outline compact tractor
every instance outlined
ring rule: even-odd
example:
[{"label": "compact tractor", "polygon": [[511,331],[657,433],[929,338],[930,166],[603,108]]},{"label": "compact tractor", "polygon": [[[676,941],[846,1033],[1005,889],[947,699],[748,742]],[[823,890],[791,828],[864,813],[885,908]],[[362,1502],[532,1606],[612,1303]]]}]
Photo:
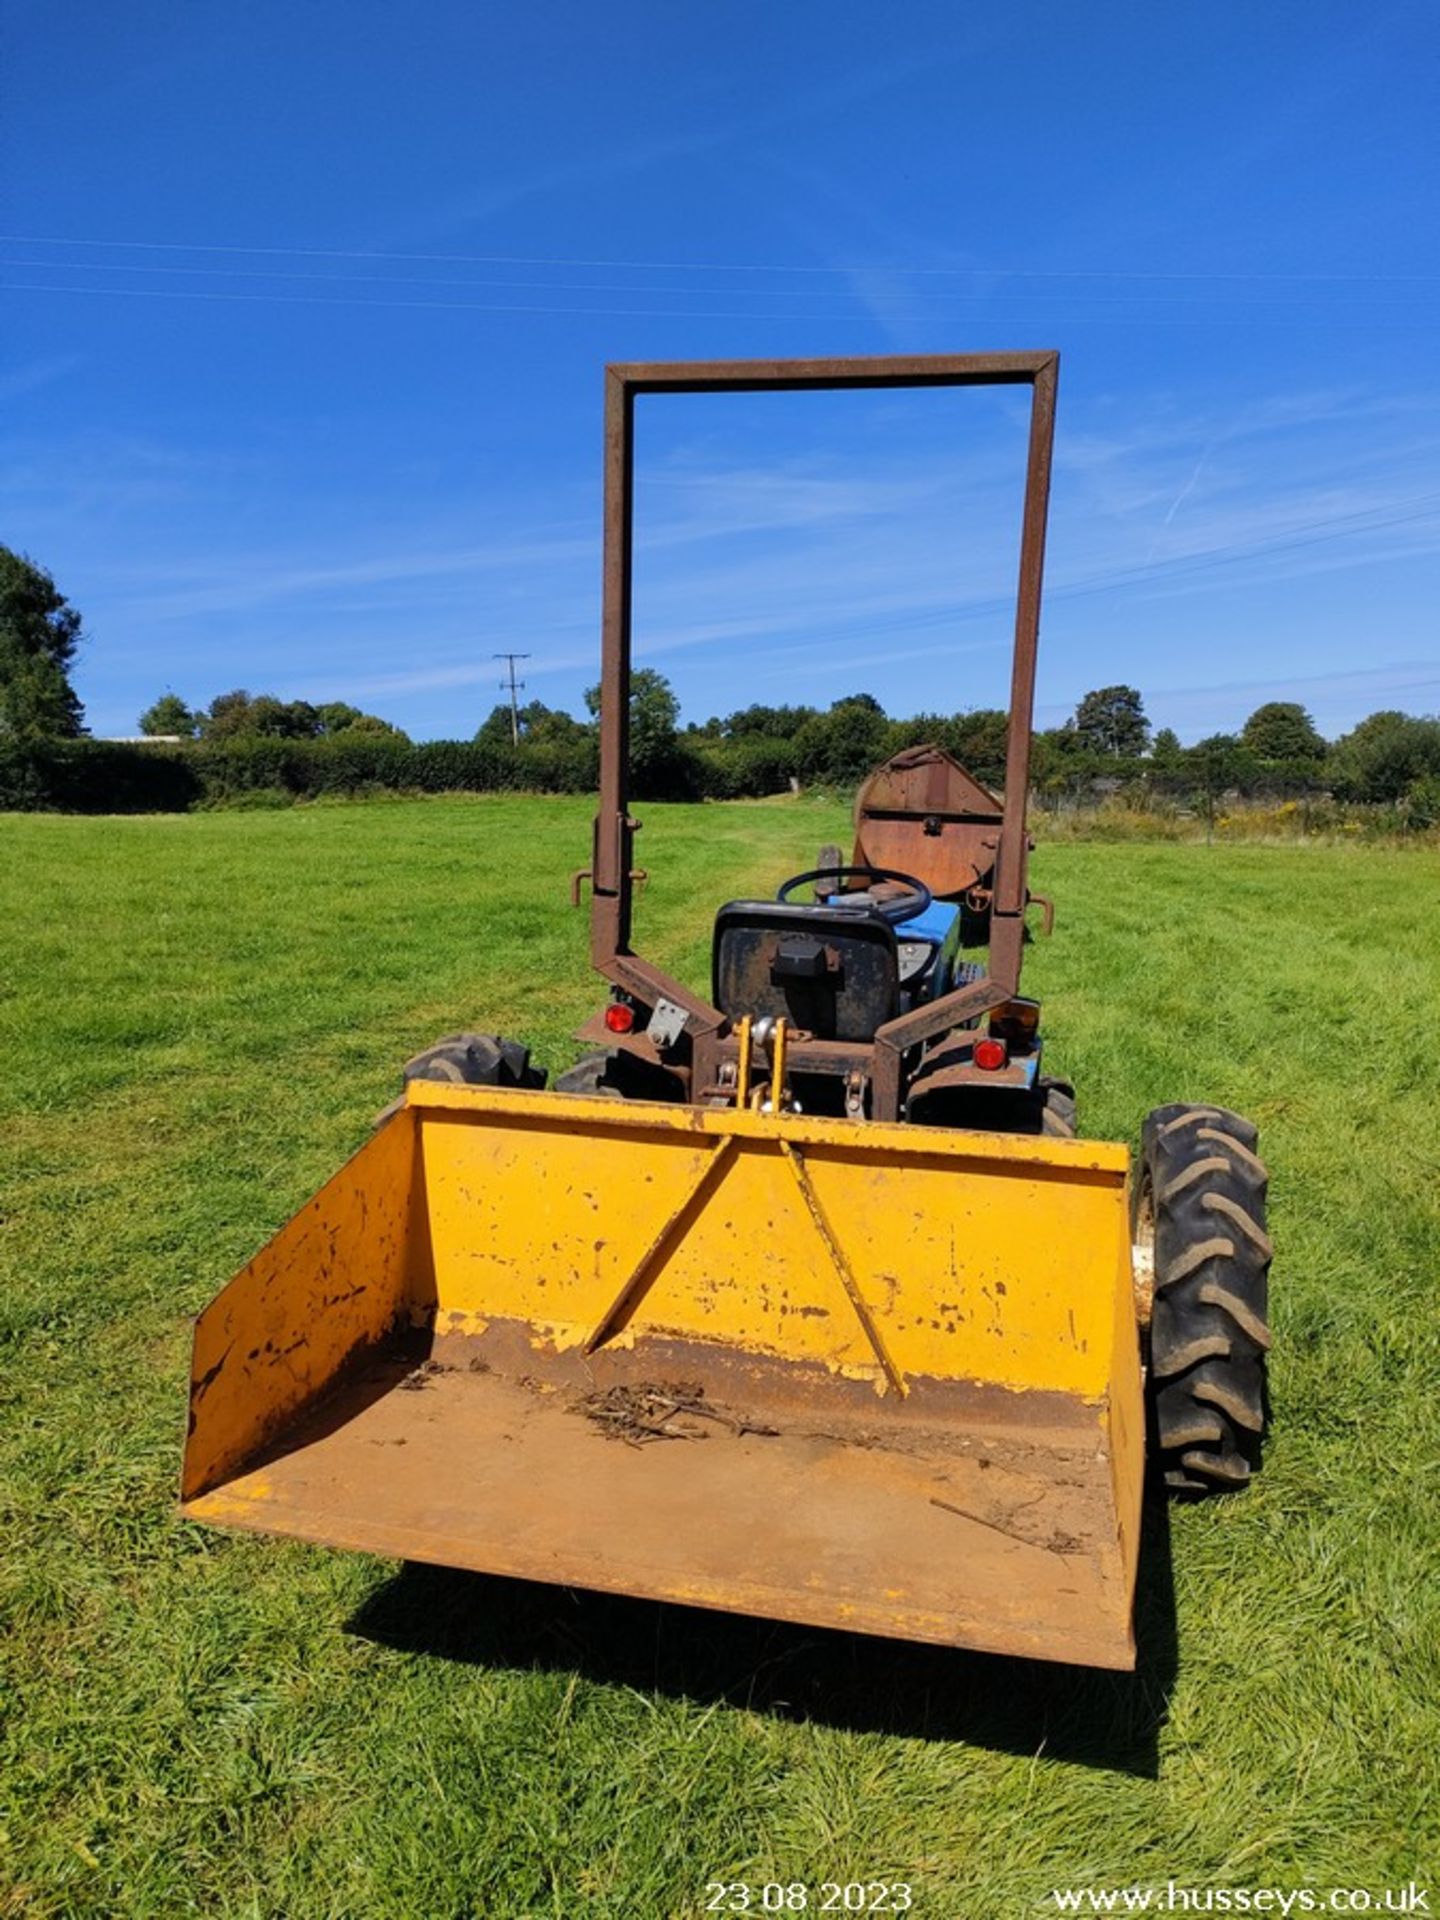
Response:
[{"label": "compact tractor", "polygon": [[[590,866],[592,959],[610,995],[579,1035],[591,1050],[549,1090],[521,1043],[462,1032],[409,1062],[401,1099],[353,1158],[204,1311],[196,1331],[182,1508],[195,1519],[455,1566],[948,1644],[1123,1668],[1135,1661],[1131,1617],[1147,1456],[1156,1481],[1188,1497],[1241,1487],[1255,1468],[1266,1414],[1266,1175],[1252,1125],[1217,1105],[1164,1106],[1144,1119],[1138,1165],[1124,1145],[1077,1138],[1074,1088],[1043,1071],[1039,1004],[1019,991],[1029,909],[1053,910],[1027,887],[1029,750],[1058,359],[1041,354],[614,366],[606,371],[601,787]],[[633,421],[638,394],[989,385],[1029,389],[1030,427],[1003,797],[932,745],[897,754],[860,789],[852,853],[831,846],[776,894],[719,906],[708,992],[669,977],[632,948],[635,820],[628,799]]]}]

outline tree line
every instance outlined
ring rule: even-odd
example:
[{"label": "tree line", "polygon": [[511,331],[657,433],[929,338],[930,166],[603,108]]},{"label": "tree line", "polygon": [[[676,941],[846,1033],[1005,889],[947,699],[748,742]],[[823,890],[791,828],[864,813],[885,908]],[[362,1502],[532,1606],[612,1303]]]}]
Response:
[{"label": "tree line", "polygon": [[[1222,795],[1286,799],[1328,794],[1347,803],[1405,804],[1421,825],[1440,822],[1440,720],[1384,709],[1327,742],[1301,703],[1274,701],[1257,706],[1236,732],[1214,733],[1187,747],[1170,727],[1152,730],[1139,689],[1116,684],[1087,692],[1065,724],[1032,735],[1031,784],[1041,799],[1082,801],[1122,789],[1133,799],[1210,802]],[[998,708],[892,718],[872,693],[846,695],[828,706],[755,704],[681,728],[675,693],[661,674],[644,669],[633,677],[631,728],[632,769],[638,793],[660,796],[746,797],[781,791],[789,784],[852,788],[876,765],[907,747],[929,742],[946,748],[981,780],[999,786],[1005,775],[1008,715]],[[520,744],[572,748],[594,729],[535,700],[518,711]],[[512,711],[497,705],[476,738],[508,749],[512,733]],[[598,709],[598,689],[586,696],[592,716]]]},{"label": "tree line", "polygon": [[[1334,742],[1327,742],[1302,704],[1274,701],[1257,706],[1236,733],[1216,733],[1186,748],[1171,728],[1151,729],[1140,691],[1126,684],[1088,691],[1065,724],[1032,735],[1031,783],[1041,796],[1075,798],[1123,787],[1172,798],[1191,794],[1289,798],[1324,792],[1358,802],[1391,803],[1440,778],[1440,722],[1389,710],[1373,714]],[[873,693],[846,695],[827,706],[759,704],[681,727],[678,701],[665,675],[643,668],[632,676],[630,739],[632,773],[637,792],[648,797],[748,797],[779,791],[792,784],[848,788],[897,751],[926,741],[943,745],[984,781],[1004,782],[1008,716],[997,708],[891,718]],[[316,705],[238,690],[219,695],[205,708],[192,709],[172,693],[163,696],[139,718],[146,735],[207,743],[365,739],[411,744],[401,728],[341,701]],[[478,729],[473,742],[519,766],[544,764],[581,790],[594,783],[598,750],[599,687],[586,691],[586,720],[535,699],[516,709],[497,704]]]},{"label": "tree line", "polygon": [[283,701],[270,694],[253,695],[243,688],[216,695],[208,707],[192,708],[176,694],[167,691],[138,718],[142,734],[156,739],[221,741],[258,738],[311,739],[350,733],[407,741],[409,736],[392,724],[340,700],[317,705],[301,700]]},{"label": "tree line", "polygon": [[[138,718],[157,747],[137,750],[85,740],[83,711],[69,679],[83,623],[42,567],[0,545],[0,806],[169,804],[261,793],[296,796],[377,789],[587,791],[597,777],[600,689],[586,691],[584,719],[534,700],[517,709],[497,704],[469,741],[412,742],[400,728],[343,700],[315,704],[233,689],[196,708],[167,690]],[[1117,684],[1087,692],[1065,724],[1033,735],[1030,780],[1040,801],[1081,803],[1118,790],[1142,805],[1159,799],[1211,806],[1222,795],[1288,799],[1329,793],[1336,800],[1399,808],[1406,825],[1440,825],[1440,719],[1384,709],[1328,742],[1298,702],[1264,702],[1232,733],[1217,733],[1186,747],[1170,727],[1153,730],[1139,689]],[[821,706],[757,704],[682,726],[678,699],[664,674],[643,668],[632,677],[630,727],[632,783],[637,797],[687,799],[763,796],[794,786],[853,787],[875,766],[905,747],[934,741],[992,785],[1004,781],[1007,716],[998,708],[892,717],[872,693],[858,692]]]}]

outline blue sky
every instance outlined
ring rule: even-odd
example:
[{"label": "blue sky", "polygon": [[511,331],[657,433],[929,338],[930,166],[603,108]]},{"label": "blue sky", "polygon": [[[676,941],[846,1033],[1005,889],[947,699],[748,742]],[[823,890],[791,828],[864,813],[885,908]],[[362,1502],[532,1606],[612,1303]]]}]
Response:
[{"label": "blue sky", "polygon": [[[201,703],[229,686],[359,702],[422,736],[470,734],[498,697],[496,649],[522,650],[529,693],[576,709],[598,661],[600,371],[609,359],[1058,347],[1063,360],[1039,699],[1041,721],[1060,720],[1087,687],[1128,679],[1184,738],[1235,725],[1262,699],[1300,698],[1332,735],[1377,706],[1440,709],[1440,235],[1435,124],[1440,28],[1431,5],[1276,4],[882,5],[393,5],[9,0],[0,157],[0,538],[47,564],[88,621],[78,684],[96,733],[123,733],[165,687]],[[638,653],[672,677],[687,717],[872,689],[894,713],[1004,703],[1023,438],[1015,395],[657,396],[639,414]]]}]

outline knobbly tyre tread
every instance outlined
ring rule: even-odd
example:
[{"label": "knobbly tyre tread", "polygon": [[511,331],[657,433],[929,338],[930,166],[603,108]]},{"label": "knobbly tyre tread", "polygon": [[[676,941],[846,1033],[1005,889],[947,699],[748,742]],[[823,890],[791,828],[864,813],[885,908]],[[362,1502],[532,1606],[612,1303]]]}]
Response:
[{"label": "knobbly tyre tread", "polygon": [[477,1086],[537,1089],[545,1087],[546,1073],[530,1064],[529,1049],[521,1043],[498,1035],[461,1033],[444,1038],[413,1056],[402,1068],[403,1081],[422,1080]]},{"label": "knobbly tyre tread", "polygon": [[1076,1137],[1078,1125],[1078,1110],[1074,1087],[1071,1083],[1041,1076],[1039,1084],[1043,1092],[1043,1104],[1041,1109],[1040,1132],[1046,1136],[1072,1138]]},{"label": "knobbly tyre tread", "polygon": [[606,1051],[599,1051],[583,1057],[571,1067],[557,1076],[553,1088],[557,1092],[618,1099],[622,1097],[619,1089],[606,1083],[605,1076],[611,1057]]},{"label": "knobbly tyre tread", "polygon": [[1264,1225],[1268,1173],[1256,1152],[1257,1129],[1226,1108],[1173,1105],[1150,1113],[1142,1131],[1141,1173],[1135,1189],[1136,1232],[1148,1196],[1154,1211],[1155,1291],[1149,1338],[1149,1374],[1160,1469],[1169,1489],[1198,1494],[1242,1487],[1258,1467],[1265,1422],[1268,1274],[1273,1250]]},{"label": "knobbly tyre tread", "polygon": [[634,1057],[623,1049],[589,1053],[556,1078],[553,1091],[604,1098],[674,1102],[684,1098],[684,1088],[679,1078],[665,1068]]}]

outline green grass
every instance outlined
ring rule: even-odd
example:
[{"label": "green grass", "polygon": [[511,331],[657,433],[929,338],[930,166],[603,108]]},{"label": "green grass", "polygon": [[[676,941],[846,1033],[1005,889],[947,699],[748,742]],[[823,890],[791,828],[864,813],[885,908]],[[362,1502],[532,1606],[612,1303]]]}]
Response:
[{"label": "green grass", "polygon": [[[1177,1097],[1223,1101],[1255,1117],[1272,1170],[1275,1428],[1261,1481],[1239,1500],[1153,1516],[1140,1613],[1145,1660],[1135,1679],[902,1647],[208,1534],[174,1518],[189,1317],[364,1136],[408,1052],[466,1022],[520,1034],[552,1068],[574,1057],[568,1034],[598,999],[565,882],[588,858],[588,802],[491,799],[114,820],[0,819],[0,1049],[0,1915],[666,1915],[698,1912],[708,1880],[908,1879],[922,1915],[1044,1913],[1049,1887],[1079,1882],[1381,1886],[1440,1875],[1440,1313],[1440,1036],[1440,855],[1318,848],[1061,845],[1038,853],[1034,883],[1059,901],[1058,936],[1031,949],[1029,982],[1046,999],[1051,1064],[1079,1082],[1083,1132],[1134,1139],[1146,1108]],[[805,866],[842,824],[836,808],[787,802],[646,810],[641,941],[656,958],[703,985],[712,905]]]}]

